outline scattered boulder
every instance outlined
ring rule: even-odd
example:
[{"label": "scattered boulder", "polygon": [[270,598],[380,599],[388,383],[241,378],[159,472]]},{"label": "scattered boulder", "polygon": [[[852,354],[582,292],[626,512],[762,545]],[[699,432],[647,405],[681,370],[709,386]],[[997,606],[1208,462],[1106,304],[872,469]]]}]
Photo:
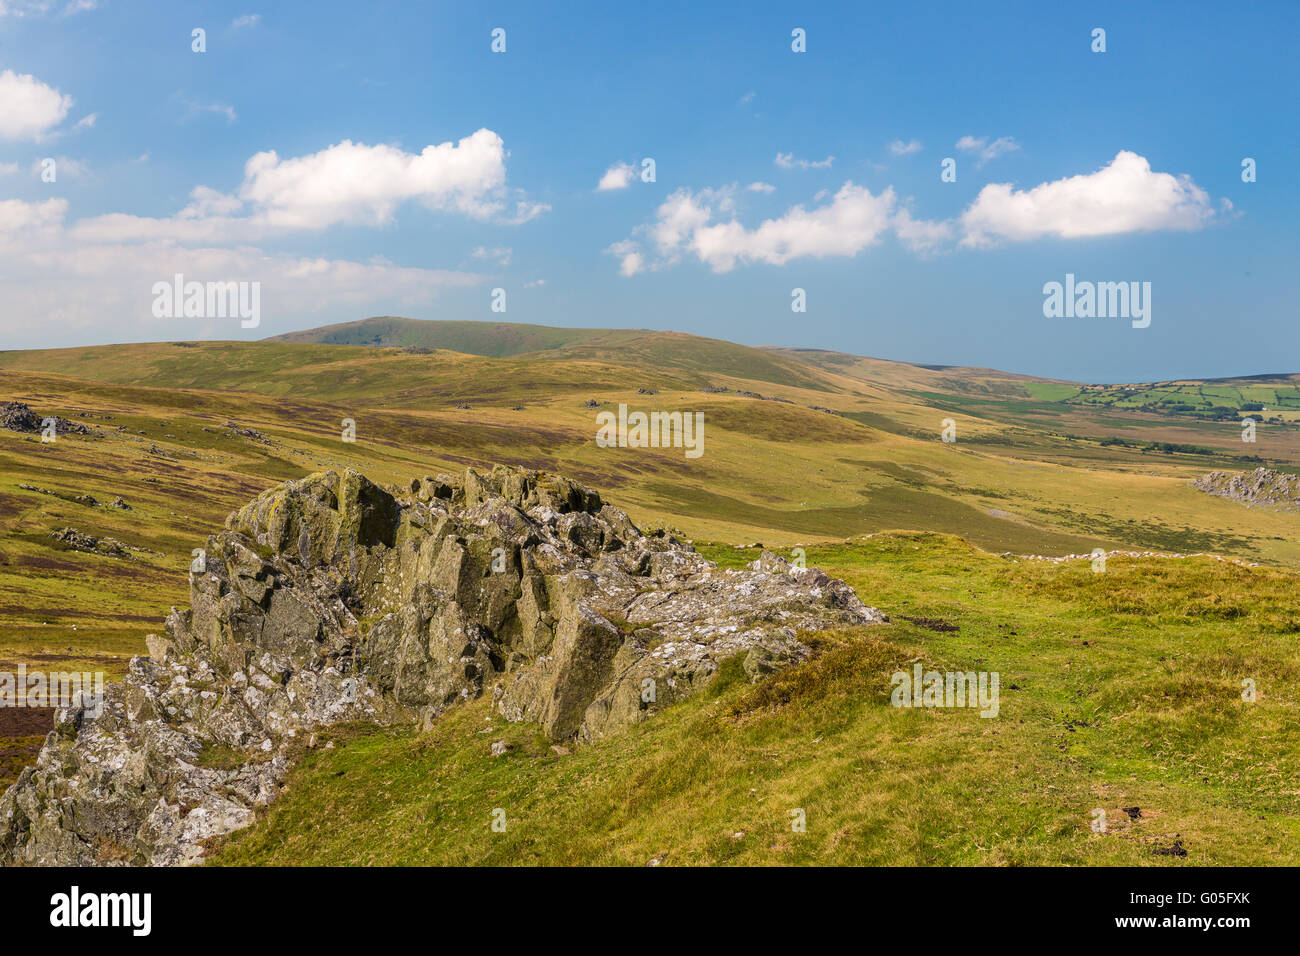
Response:
[{"label": "scattered boulder", "polygon": [[26,403],[11,401],[0,406],[0,428],[18,432],[32,433],[41,432],[45,418],[54,417],[55,433],[59,435],[72,434],[89,434],[89,429],[84,425],[59,416],[48,416],[39,414],[31,409]]},{"label": "scattered boulder", "polygon": [[241,425],[233,421],[228,421],[224,422],[222,427],[225,428],[234,435],[245,438],[257,443],[269,445],[272,443],[271,439],[263,433],[251,427]]},{"label": "scattered boulder", "polygon": [[95,553],[112,557],[123,557],[127,555],[128,547],[115,539],[107,537],[101,538],[81,532],[68,526],[59,530],[51,532],[50,537],[66,544],[75,550],[90,553]]},{"label": "scattered boulder", "polygon": [[101,712],[63,710],[38,759],[0,799],[0,864],[189,864],[200,860],[203,840],[246,826],[276,794],[295,756],[327,725],[347,721],[402,722],[427,729],[446,708],[484,694],[506,719],[536,721],[560,752],[615,732],[704,687],[724,660],[740,655],[752,680],[810,656],[800,632],[885,621],[842,582],[765,552],[745,570],[721,570],[669,533],[644,534],[596,492],[562,476],[499,467],[414,480],[399,498],[354,471],[321,473],[271,489],[228,516],[224,529],[206,541],[206,571],[190,575],[190,608],[170,612],[162,635],[147,638],[149,657],[132,658],[125,681],[108,686]]},{"label": "scattered boulder", "polygon": [[1240,473],[1219,471],[1211,472],[1193,481],[1194,487],[1210,494],[1241,502],[1249,507],[1266,506],[1288,511],[1300,509],[1300,475],[1282,473],[1262,466],[1250,472]]}]

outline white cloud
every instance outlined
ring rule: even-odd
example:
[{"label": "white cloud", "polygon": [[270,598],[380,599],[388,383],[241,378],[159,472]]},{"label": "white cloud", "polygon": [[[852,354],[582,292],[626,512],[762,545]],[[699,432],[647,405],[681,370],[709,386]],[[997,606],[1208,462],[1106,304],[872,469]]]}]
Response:
[{"label": "white cloud", "polygon": [[[120,335],[152,338],[231,337],[231,327],[217,319],[210,326],[152,318],[151,285],[179,273],[200,281],[260,281],[264,316],[266,323],[348,308],[376,312],[422,305],[445,288],[477,285],[488,278],[478,273],[402,267],[380,259],[358,262],[262,251],[254,242],[344,224],[380,226],[390,223],[400,205],[408,202],[498,223],[524,222],[550,209],[505,186],[505,148],[497,133],[484,129],[464,138],[409,154],[394,146],[367,146],[346,141],[305,157],[282,159],[274,152],[257,153],[246,162],[242,184],[232,193],[197,185],[185,207],[166,219],[116,213],[67,222],[68,200],[0,200],[0,288],[5,288],[5,309],[0,310],[0,341],[38,341],[52,326],[70,329],[99,328],[108,314]],[[508,247],[479,247],[474,254],[506,265],[513,254]],[[58,159],[61,178],[71,160]]]},{"label": "white cloud", "polygon": [[523,283],[525,288],[531,288],[542,287],[546,285],[546,280],[542,277],[537,279]]},{"label": "white cloud", "polygon": [[[11,16],[17,18],[45,16],[53,11],[58,4],[53,0],[0,0],[0,18]],[[92,11],[98,8],[100,0],[69,0],[60,11],[60,16],[70,16],[80,12]]]},{"label": "white cloud", "polygon": [[900,140],[896,140],[889,144],[889,148],[891,153],[896,156],[903,156],[912,154],[918,152],[923,148],[921,143],[914,139],[907,142]]},{"label": "white cloud", "polygon": [[630,239],[617,242],[608,247],[606,252],[620,258],[620,273],[625,276],[633,276],[645,270],[645,260],[636,242]]},{"label": "white cloud", "polygon": [[[695,191],[679,189],[660,205],[653,220],[635,229],[632,235],[604,250],[620,259],[620,272],[626,276],[668,268],[691,256],[718,272],[728,272],[738,264],[761,263],[778,266],[799,258],[852,257],[891,233],[913,253],[927,254],[951,248],[955,241],[966,247],[988,246],[1001,239],[1022,240],[1050,236],[1073,238],[1157,230],[1188,230],[1200,228],[1216,215],[1208,196],[1187,177],[1152,172],[1146,158],[1122,150],[1108,166],[1097,172],[1043,184],[1026,191],[1017,191],[1009,184],[988,184],[958,218],[939,220],[915,219],[890,186],[877,195],[848,181],[832,197],[825,189],[814,196],[815,207],[793,206],[783,214],[749,229],[738,220],[737,196],[743,192],[738,185]],[[1231,215],[1231,204],[1224,204],[1222,215]]]},{"label": "white cloud", "polygon": [[217,103],[202,103],[194,101],[185,101],[186,110],[184,118],[191,118],[204,113],[213,113],[225,116],[228,122],[233,123],[237,121],[237,114],[233,106]]},{"label": "white cloud", "polygon": [[924,254],[934,252],[948,244],[954,236],[955,231],[953,223],[948,220],[938,221],[913,219],[907,208],[900,208],[894,215],[891,224],[899,240],[913,252]]},{"label": "white cloud", "polygon": [[27,202],[20,200],[0,200],[0,237],[7,237],[11,234],[27,231],[46,231],[59,228],[66,214],[68,200],[59,198],[35,202]]},{"label": "white cloud", "polygon": [[977,154],[977,167],[981,167],[989,161],[1008,152],[1018,150],[1021,146],[1011,137],[1000,137],[990,142],[987,137],[975,137],[967,135],[962,137],[955,145],[957,149],[964,152]]},{"label": "white cloud", "polygon": [[512,258],[513,250],[509,247],[488,248],[480,245],[472,251],[472,257],[482,259],[490,259],[494,260],[504,267],[509,265]]},{"label": "white cloud", "polygon": [[11,175],[18,172],[20,168],[18,164],[14,163],[0,163],[0,175]]},{"label": "white cloud", "polygon": [[46,158],[53,159],[55,175],[60,179],[66,178],[85,179],[92,177],[89,166],[85,161],[63,156],[49,157],[36,160],[30,168],[32,174],[39,176],[44,172]]},{"label": "white cloud", "polygon": [[[11,16],[17,18],[45,16],[55,10],[57,3],[53,0],[0,0],[0,17]],[[60,11],[60,16],[70,16],[80,12],[95,10],[99,5],[99,0],[69,0]]]},{"label": "white cloud", "polygon": [[525,200],[518,200],[515,204],[515,211],[513,215],[501,219],[500,221],[506,224],[513,225],[523,224],[549,212],[553,209],[550,204]]},{"label": "white cloud", "polygon": [[1008,183],[986,185],[960,218],[964,246],[990,245],[995,239],[1024,240],[1047,236],[1066,238],[1091,237],[1157,230],[1197,230],[1215,215],[1208,196],[1187,176],[1153,172],[1147,159],[1127,150],[1119,152],[1110,164],[1095,172],[1045,183],[1021,192]]},{"label": "white cloud", "polygon": [[237,29],[247,27],[251,27],[256,25],[260,22],[261,14],[246,14],[238,17],[231,23],[232,27]]},{"label": "white cloud", "polygon": [[749,91],[738,99],[738,104],[746,104],[753,101],[756,96],[756,91]]},{"label": "white cloud", "polygon": [[263,329],[257,335],[271,334],[265,327],[312,315],[385,311],[400,307],[419,308],[447,289],[479,285],[486,277],[472,273],[401,267],[382,259],[360,262],[268,253],[252,246],[189,247],[164,238],[138,243],[85,243],[63,226],[69,203],[63,198],[38,202],[0,201],[0,284],[5,290],[5,308],[0,311],[0,337],[8,344],[48,345],[49,329],[95,331],[113,316],[115,333],[124,338],[178,339],[210,337],[233,338],[243,335],[236,320],[154,319],[151,312],[153,282],[168,281],[176,272],[198,281],[258,281],[261,285]]},{"label": "white cloud", "polygon": [[627,188],[633,182],[636,172],[636,167],[631,164],[621,162],[617,162],[608,168],[599,181],[596,191],[609,191]]},{"label": "white cloud", "polygon": [[40,141],[64,120],[74,102],[72,98],[45,84],[30,74],[18,74],[6,69],[0,76],[0,139]]},{"label": "white cloud", "polygon": [[346,141],[305,157],[282,159],[273,151],[256,154],[246,162],[241,187],[229,195],[202,185],[191,192],[192,203],[171,218],[147,218],[118,213],[82,220],[73,228],[79,238],[89,241],[139,241],[155,239],[221,243],[249,241],[296,231],[318,231],[337,224],[381,226],[391,222],[398,207],[410,200],[434,211],[452,211],[478,219],[514,224],[524,223],[550,210],[550,205],[517,197],[509,214],[504,145],[497,133],[483,128],[459,141],[427,146],[421,153],[409,153],[390,145],[369,146]]},{"label": "white cloud", "polygon": [[478,218],[485,218],[498,208],[485,197],[505,185],[505,150],[501,138],[491,130],[481,129],[458,142],[427,146],[420,154],[410,154],[390,145],[368,146],[347,141],[308,156],[283,160],[273,151],[256,154],[247,162],[240,198],[258,208],[269,223],[296,228],[318,228],[336,222],[362,222],[377,225],[389,221],[397,205],[412,198],[433,209],[453,209]]},{"label": "white cloud", "polygon": [[74,129],[93,128],[98,120],[98,113],[92,113],[83,117],[74,125]]},{"label": "white cloud", "polygon": [[774,186],[765,182],[760,181],[756,181],[745,187],[746,191],[768,194],[775,190]]},{"label": "white cloud", "polygon": [[827,156],[824,160],[814,161],[795,158],[792,153],[778,153],[773,161],[777,166],[784,169],[791,169],[795,168],[802,169],[830,168],[835,158],[834,156]]},{"label": "white cloud", "polygon": [[[607,250],[621,259],[621,272],[626,275],[669,266],[689,254],[718,273],[730,271],[738,264],[758,262],[777,265],[802,257],[852,256],[877,241],[888,230],[895,199],[892,189],[877,195],[848,181],[827,203],[809,210],[797,204],[780,217],[766,220],[749,230],[735,218],[734,186],[716,190],[677,190],[658,208],[655,222],[639,230],[654,246],[655,259],[649,259],[635,238],[616,243]],[[731,216],[727,221],[719,221],[723,215]]]}]

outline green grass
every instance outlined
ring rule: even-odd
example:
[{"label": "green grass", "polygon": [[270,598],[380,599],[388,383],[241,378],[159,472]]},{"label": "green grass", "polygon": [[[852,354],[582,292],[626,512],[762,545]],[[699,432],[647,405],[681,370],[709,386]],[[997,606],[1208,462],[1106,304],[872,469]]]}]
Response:
[{"label": "green grass", "polygon": [[[667,862],[1179,863],[1151,852],[1181,836],[1191,863],[1296,862],[1296,603],[1300,515],[1249,508],[1193,490],[1190,480],[1213,468],[1300,467],[1300,427],[1261,423],[1258,445],[1243,445],[1236,421],[1214,421],[1198,410],[1253,401],[1300,419],[1294,378],[1084,389],[981,369],[930,368],[820,351],[756,349],[674,333],[443,323],[421,345],[399,319],[361,330],[433,350],[285,342],[160,343],[0,354],[0,396],[90,424],[95,434],[50,443],[0,430],[0,661],[77,665],[118,677],[172,605],[187,605],[189,556],[231,511],[276,482],[326,468],[356,467],[394,487],[420,475],[502,462],[563,472],[592,485],[644,527],[668,526],[695,540],[795,546],[894,616],[895,624],[815,640],[818,659],[751,689],[730,665],[711,694],[606,742],[560,757],[530,727],[503,725],[479,702],[451,712],[432,732],[341,730],[336,748],[308,750],[284,800],[218,854],[222,862],[644,862],[667,851]],[[917,658],[936,667],[1000,671],[1003,715],[987,721],[967,711],[898,711],[886,705],[891,668]],[[597,450],[588,399],[649,409],[706,410],[706,454],[694,461],[675,450]],[[1103,576],[1080,564],[1017,563],[987,552],[1066,554],[1098,546],[1226,553],[1277,567],[1248,569],[1210,560],[1112,560]],[[66,525],[146,550],[121,559],[78,553],[48,536]],[[33,758],[40,737],[0,739],[0,788]],[[1093,807],[1107,808],[1113,832],[1100,838],[1087,827]],[[756,555],[719,544],[708,553],[732,567]],[[85,492],[104,502],[122,494],[131,512],[71,501]],[[271,445],[232,434],[226,420],[264,432]],[[954,623],[943,633],[905,622],[903,616]],[[1255,705],[1239,701],[1245,676],[1260,686]],[[957,444],[938,441],[941,421],[957,421]],[[496,806],[508,810],[504,835],[487,826]],[[792,808],[807,811],[807,833],[790,831]],[[357,442],[340,441],[342,418],[357,420]],[[504,758],[487,756],[496,738],[518,745]],[[223,767],[242,755],[213,752],[203,758]],[[1119,806],[1145,808],[1131,826]],[[784,403],[737,396],[737,390],[782,398]],[[1199,451],[1147,451],[1151,443]]]},{"label": "green grass", "polygon": [[[945,535],[883,535],[846,545],[809,549],[809,561],[849,580],[865,598],[895,615],[892,624],[812,637],[815,659],[750,686],[736,665],[722,668],[711,690],[611,739],[560,756],[528,724],[506,724],[481,701],[452,710],[424,735],[408,729],[347,728],[336,735],[336,748],[311,750],[291,776],[288,791],[252,828],[229,837],[210,857],[217,864],[644,864],[656,857],[666,864],[1126,864],[1159,866],[1300,863],[1300,754],[1295,746],[1300,630],[1293,573],[1196,560],[1112,559],[1102,575],[1083,562],[1061,565],[998,559]],[[920,660],[926,668],[998,671],[1001,682],[1000,715],[988,720],[969,710],[900,710],[889,705],[890,673]],[[709,548],[710,555],[733,567],[754,556],[752,550]],[[904,622],[902,616],[949,621],[958,629],[942,633]],[[1177,839],[1189,850],[1186,859],[1155,854]],[[1093,809],[1107,810],[1107,834],[1091,831]],[[1241,680],[1256,680],[1258,701],[1242,702]],[[514,745],[504,757],[488,756],[496,739]],[[805,812],[806,833],[792,830],[793,810]],[[504,833],[490,826],[497,808],[506,812]],[[1131,821],[1121,808],[1136,806],[1142,815]]]}]

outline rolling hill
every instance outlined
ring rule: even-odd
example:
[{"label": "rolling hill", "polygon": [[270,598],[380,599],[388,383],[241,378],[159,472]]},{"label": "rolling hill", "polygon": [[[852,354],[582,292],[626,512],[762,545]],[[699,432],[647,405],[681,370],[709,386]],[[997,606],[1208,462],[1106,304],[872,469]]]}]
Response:
[{"label": "rolling hill", "polygon": [[[1075,844],[1076,812],[1088,789],[1024,813],[1027,780],[1058,788],[1072,773],[1054,756],[1064,712],[1095,727],[1135,704],[1123,670],[1191,654],[1153,705],[1159,714],[1191,686],[1202,710],[1184,713],[1167,746],[1182,759],[1218,760],[1220,744],[1198,731],[1241,666],[1268,675],[1272,699],[1266,720],[1283,725],[1297,705],[1283,678],[1295,672],[1295,569],[1300,568],[1300,515],[1215,497],[1192,486],[1207,471],[1300,470],[1300,429],[1285,416],[1261,423],[1256,444],[1243,444],[1238,421],[1175,407],[1188,387],[1244,415],[1266,387],[1270,406],[1286,404],[1288,380],[1163,384],[1159,402],[1128,385],[1090,386],[981,369],[929,367],[818,350],[755,348],[668,331],[567,329],[379,318],[255,342],[172,342],[0,353],[0,398],[87,428],[46,443],[35,433],[0,429],[0,663],[39,662],[119,673],[169,607],[186,603],[189,553],[229,512],[271,485],[324,469],[354,467],[396,489],[417,476],[501,463],[564,473],[598,488],[644,528],[671,527],[722,561],[800,546],[889,611],[924,623],[889,625],[887,656],[988,657],[1012,632],[1025,636],[993,657],[1024,680],[1028,723],[1005,741],[1007,759],[1031,770],[998,776],[997,797],[1023,827],[1058,826],[1059,834],[983,855],[921,836],[936,813],[948,828],[964,826],[949,798],[922,801],[902,776],[879,807],[827,793],[848,827],[915,809],[872,853],[895,859],[1024,862],[1053,859],[1147,862],[1146,845],[1118,844],[1098,858]],[[923,748],[978,747],[978,740],[945,724],[896,726],[887,712],[867,715],[832,674],[830,710],[794,695],[737,738],[724,727],[717,772],[740,773],[768,743],[793,754],[811,734],[839,727],[822,764],[771,777],[761,793],[774,795],[825,778],[871,734],[904,735]],[[1216,848],[1217,859],[1246,859],[1295,830],[1294,806],[1254,786],[1222,798],[1259,809],[1271,822],[1235,838],[1194,807],[1220,798],[1161,762],[1133,770],[1131,741],[1167,729],[1156,717],[1130,726],[1123,741],[1100,733],[1088,753],[1109,775],[1137,772],[1140,783],[1108,784],[1108,799],[1158,803]],[[645,768],[683,759],[714,713],[705,702],[574,764],[521,759],[493,765],[507,787],[550,786],[573,766],[604,803],[617,803]],[[619,408],[704,414],[705,454],[692,460],[679,448],[603,448],[595,445],[596,415]],[[306,793],[356,757],[385,779],[418,738],[371,737],[304,764]],[[267,833],[306,833],[302,808],[293,802],[228,849],[231,861],[280,860]],[[30,757],[46,729],[0,726],[0,786]],[[657,852],[661,831],[625,829],[622,853],[576,846],[571,859],[620,862]],[[686,854],[692,860],[788,858],[709,838]],[[664,820],[705,799],[686,778],[666,777]],[[1125,577],[1092,578],[1085,562],[1058,559],[1107,548]],[[120,543],[120,553],[88,550],[62,529]],[[442,736],[438,759],[472,762],[457,738]],[[953,801],[982,784],[958,773],[944,784]],[[1260,729],[1240,714],[1224,739],[1246,741]],[[837,860],[834,840],[805,846],[808,859]],[[718,688],[726,707],[750,707],[744,688]],[[1107,643],[1120,633],[1144,634],[1140,653]],[[335,805],[359,812],[357,791],[327,791]],[[495,848],[473,844],[466,859],[497,861]],[[565,859],[555,847],[530,845],[537,861]],[[718,824],[735,816],[734,801],[707,810]],[[1143,552],[1216,554],[1201,559],[1142,557]],[[317,856],[323,863],[352,858],[332,844]],[[456,858],[449,842],[425,861]],[[953,622],[961,633],[929,630],[933,621]],[[1276,773],[1290,772],[1286,757],[1271,755]],[[615,770],[600,781],[588,759]],[[880,662],[854,663],[858,680]]]}]

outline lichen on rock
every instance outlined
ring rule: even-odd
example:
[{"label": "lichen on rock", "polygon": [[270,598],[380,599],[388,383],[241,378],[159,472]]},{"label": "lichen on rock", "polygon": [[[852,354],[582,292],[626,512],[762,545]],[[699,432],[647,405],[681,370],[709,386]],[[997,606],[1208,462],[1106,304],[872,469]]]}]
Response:
[{"label": "lichen on rock", "polygon": [[419,478],[400,498],[354,471],[318,473],[269,490],[229,516],[224,530],[208,539],[203,570],[191,572],[191,606],[167,616],[164,635],[147,636],[148,657],[133,658],[124,681],[110,686],[98,716],[81,707],[61,711],[38,759],[0,799],[0,864],[186,864],[200,860],[203,840],[244,827],[278,792],[294,756],[318,728],[345,721],[408,722],[426,726],[449,706],[486,694],[505,719],[534,721],[558,744],[594,741],[703,688],[726,658],[740,656],[752,681],[809,656],[799,633],[885,620],[842,582],[765,552],[745,570],[721,570],[671,534],[644,534],[596,492],[561,476],[497,467],[490,472]]}]

